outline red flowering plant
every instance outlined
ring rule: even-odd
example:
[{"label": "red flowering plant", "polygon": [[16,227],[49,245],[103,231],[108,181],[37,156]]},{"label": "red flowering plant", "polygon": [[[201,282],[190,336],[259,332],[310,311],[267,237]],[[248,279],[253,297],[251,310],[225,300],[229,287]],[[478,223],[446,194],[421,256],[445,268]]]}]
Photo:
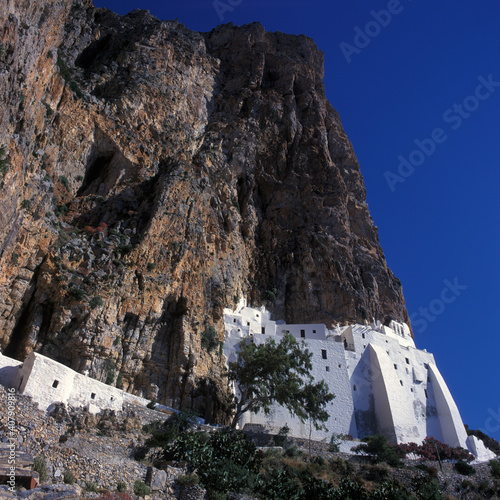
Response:
[{"label": "red flowering plant", "polygon": [[426,437],[421,445],[414,443],[402,443],[397,445],[400,452],[405,455],[412,454],[420,456],[425,459],[434,461],[438,460],[437,452],[438,453],[441,460],[463,460],[469,462],[475,459],[473,455],[463,448],[459,447],[451,447],[432,437]]}]

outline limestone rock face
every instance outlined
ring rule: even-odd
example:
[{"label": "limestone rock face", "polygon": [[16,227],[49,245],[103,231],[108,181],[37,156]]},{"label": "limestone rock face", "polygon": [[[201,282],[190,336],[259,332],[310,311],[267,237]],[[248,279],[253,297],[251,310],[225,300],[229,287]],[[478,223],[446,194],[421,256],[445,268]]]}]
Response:
[{"label": "limestone rock face", "polygon": [[0,344],[5,354],[22,359],[34,349],[93,377],[166,404],[198,408],[209,419],[222,419],[227,403],[220,343],[223,339],[223,311],[244,295],[254,307],[263,304],[289,323],[332,323],[392,318],[409,322],[399,281],[388,268],[365,199],[365,190],[357,159],[338,116],[324,96],[322,54],[308,37],[266,32],[259,23],[238,27],[229,24],[200,35],[173,21],[161,22],[145,11],[134,11],[123,17],[82,0],[8,0],[0,4],[0,144],[5,146],[9,167],[0,174]]}]

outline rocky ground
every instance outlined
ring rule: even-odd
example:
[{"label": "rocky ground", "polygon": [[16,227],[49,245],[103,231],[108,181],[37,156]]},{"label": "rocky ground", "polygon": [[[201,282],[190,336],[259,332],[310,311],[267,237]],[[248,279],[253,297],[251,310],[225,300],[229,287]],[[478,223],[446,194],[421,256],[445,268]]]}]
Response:
[{"label": "rocky ground", "polygon": [[[138,480],[149,484],[152,492],[145,497],[152,500],[170,498],[195,500],[204,498],[204,491],[198,486],[183,488],[175,481],[180,475],[186,473],[186,469],[172,464],[162,464],[162,470],[151,467],[151,453],[141,462],[133,458],[135,453],[144,443],[147,437],[142,431],[142,426],[146,423],[165,419],[165,414],[155,411],[130,405],[121,413],[105,412],[95,416],[81,410],[68,410],[58,405],[47,416],[27,397],[18,395],[16,401],[16,450],[46,459],[47,479],[35,490],[20,490],[14,494],[8,491],[7,486],[0,486],[0,498],[24,498],[30,500],[74,499],[95,498],[104,500],[141,498],[134,494],[134,483]],[[426,461],[406,461],[405,467],[396,469],[383,464],[373,465],[365,458],[344,453],[333,453],[328,450],[328,443],[314,441],[311,445],[311,455],[329,461],[343,475],[362,481],[367,489],[376,489],[378,484],[386,480],[395,480],[414,492],[420,483],[436,479],[447,498],[468,500],[483,498],[500,498],[500,480],[493,478],[488,463],[472,464],[477,472],[471,476],[458,475],[452,463],[444,462],[441,470],[438,462]],[[0,423],[0,439],[4,445],[8,443],[7,415],[3,414]],[[291,440],[291,444],[296,446],[307,456],[310,444],[305,440]],[[77,481],[73,484],[64,484],[64,475],[67,470],[73,473]],[[7,409],[7,392],[0,385],[0,405]],[[272,436],[260,435],[258,445],[273,445]],[[118,483],[125,483],[125,492],[117,493]]]}]

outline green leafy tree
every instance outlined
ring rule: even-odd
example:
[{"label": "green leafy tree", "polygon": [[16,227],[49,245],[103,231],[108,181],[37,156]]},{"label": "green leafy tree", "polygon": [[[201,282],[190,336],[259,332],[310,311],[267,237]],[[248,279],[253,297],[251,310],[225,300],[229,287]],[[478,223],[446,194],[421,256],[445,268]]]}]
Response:
[{"label": "green leafy tree", "polygon": [[313,383],[313,378],[310,373],[312,368],[312,353],[307,350],[304,343],[299,344],[291,334],[286,334],[277,345],[273,338],[263,345],[241,342],[238,356],[238,361],[229,363],[228,379],[237,383],[239,390],[239,397],[235,399],[235,412],[231,426],[235,427],[243,414],[249,411],[256,413],[263,411],[268,415],[273,404],[276,403],[287,408],[291,414],[296,416],[303,422],[309,421],[318,429],[323,427],[323,423],[328,419],[328,414],[324,407],[335,397],[329,391],[324,381]]}]

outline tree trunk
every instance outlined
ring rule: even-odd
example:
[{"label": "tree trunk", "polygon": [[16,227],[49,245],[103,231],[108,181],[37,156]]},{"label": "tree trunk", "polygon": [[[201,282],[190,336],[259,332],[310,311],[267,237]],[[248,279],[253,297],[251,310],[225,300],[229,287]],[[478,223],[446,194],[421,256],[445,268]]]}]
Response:
[{"label": "tree trunk", "polygon": [[312,419],[310,419],[310,423],[309,438],[309,455],[311,455],[311,442],[312,426]]}]

